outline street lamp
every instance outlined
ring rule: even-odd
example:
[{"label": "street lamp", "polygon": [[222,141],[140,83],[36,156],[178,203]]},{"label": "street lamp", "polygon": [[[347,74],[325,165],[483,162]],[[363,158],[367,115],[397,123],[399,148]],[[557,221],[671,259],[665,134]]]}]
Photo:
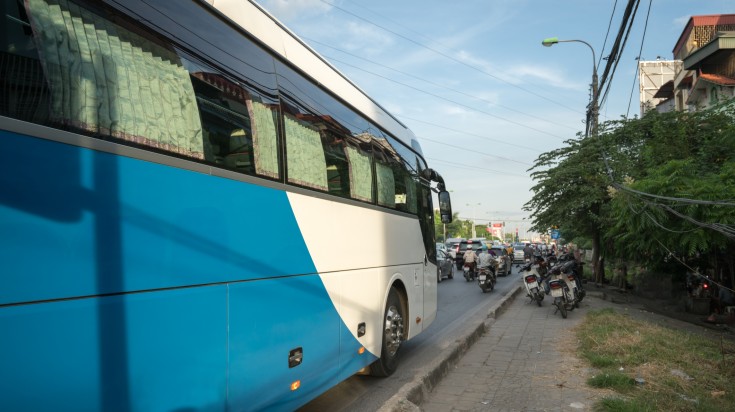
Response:
[{"label": "street lamp", "polygon": [[546,47],[550,47],[557,43],[568,42],[577,42],[582,43],[588,46],[592,53],[593,68],[592,87],[592,95],[591,102],[588,108],[586,126],[585,137],[588,137],[590,133],[594,135],[597,131],[598,121],[598,76],[597,72],[595,51],[591,45],[585,41],[581,40],[559,40],[556,36],[542,40],[542,45]]},{"label": "street lamp", "polygon": [[[472,238],[478,237],[476,236],[475,219],[475,206],[476,205],[472,204],[472,212],[471,221],[472,225],[471,232]],[[480,206],[481,204],[482,203],[477,203],[477,206]],[[468,206],[470,206],[469,202],[467,205]]]}]

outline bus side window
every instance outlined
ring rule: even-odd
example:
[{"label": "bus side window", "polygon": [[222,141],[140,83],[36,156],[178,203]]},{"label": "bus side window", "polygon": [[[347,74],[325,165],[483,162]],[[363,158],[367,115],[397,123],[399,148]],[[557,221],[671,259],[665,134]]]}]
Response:
[{"label": "bus side window", "polygon": [[212,68],[203,69],[201,64],[188,63],[195,68],[191,75],[202,124],[203,132],[205,161],[233,170],[252,175],[259,175],[274,178],[279,177],[276,123],[277,119],[277,105],[262,103],[259,95],[218,73]]},{"label": "bus side window", "polygon": [[49,123],[54,127],[76,131],[90,136],[116,139],[131,145],[142,146],[197,159],[204,158],[201,126],[195,102],[195,96],[188,74],[172,46],[142,30],[129,26],[127,20],[110,14],[103,6],[94,12],[71,1],[30,0],[25,3],[33,38],[48,87],[49,106]]}]

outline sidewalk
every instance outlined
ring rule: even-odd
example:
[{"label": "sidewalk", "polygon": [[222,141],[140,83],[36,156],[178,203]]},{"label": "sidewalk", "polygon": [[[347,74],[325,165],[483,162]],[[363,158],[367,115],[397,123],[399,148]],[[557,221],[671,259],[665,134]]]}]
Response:
[{"label": "sidewalk", "polygon": [[712,339],[733,338],[732,330],[697,323],[697,316],[677,314],[680,319],[651,311],[652,302],[623,295],[613,289],[588,284],[586,297],[578,309],[568,313],[568,318],[564,320],[546,296],[540,308],[525,296],[525,289],[519,281],[518,287],[490,309],[486,319],[461,336],[457,336],[457,346],[448,349],[412,381],[407,383],[381,408],[380,412],[506,411],[591,411],[595,401],[614,392],[588,387],[585,382],[596,373],[574,353],[577,343],[573,328],[584,320],[587,311],[611,308],[634,319],[696,334]]},{"label": "sidewalk", "polygon": [[585,382],[594,373],[571,353],[576,346],[576,339],[570,329],[582,321],[586,311],[619,305],[588,295],[578,309],[568,313],[568,319],[563,319],[559,313],[555,314],[549,295],[545,298],[541,307],[531,302],[522,291],[482,337],[467,352],[452,371],[440,381],[422,402],[420,409],[427,412],[443,411],[589,411],[596,400],[604,396],[607,392],[588,387]]}]

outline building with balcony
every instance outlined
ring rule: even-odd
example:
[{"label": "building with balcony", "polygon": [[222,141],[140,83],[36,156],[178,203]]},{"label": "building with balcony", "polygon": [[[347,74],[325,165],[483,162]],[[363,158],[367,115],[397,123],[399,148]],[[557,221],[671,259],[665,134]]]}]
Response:
[{"label": "building with balcony", "polygon": [[656,100],[656,110],[663,112],[672,110],[687,111],[701,110],[735,98],[735,14],[721,14],[717,15],[691,16],[673,50],[674,60],[681,62],[673,79],[665,82],[653,96]]}]

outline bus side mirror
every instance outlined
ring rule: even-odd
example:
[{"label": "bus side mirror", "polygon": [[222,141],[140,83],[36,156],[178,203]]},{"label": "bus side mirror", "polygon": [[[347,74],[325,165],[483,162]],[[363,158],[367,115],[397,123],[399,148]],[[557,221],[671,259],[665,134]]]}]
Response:
[{"label": "bus side mirror", "polygon": [[440,191],[438,194],[441,223],[452,223],[452,212],[450,196],[447,191]]}]

